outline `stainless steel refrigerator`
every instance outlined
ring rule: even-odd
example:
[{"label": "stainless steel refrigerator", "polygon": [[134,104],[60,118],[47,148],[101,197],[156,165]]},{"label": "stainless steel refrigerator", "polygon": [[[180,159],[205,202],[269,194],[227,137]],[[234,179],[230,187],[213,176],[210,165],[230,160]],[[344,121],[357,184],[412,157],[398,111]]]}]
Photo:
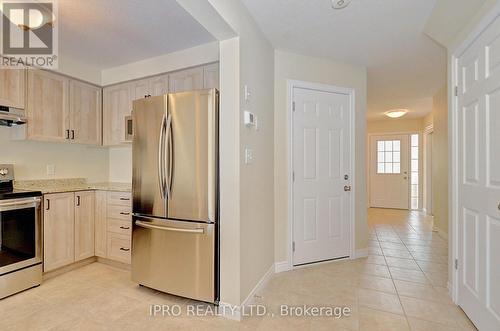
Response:
[{"label": "stainless steel refrigerator", "polygon": [[168,293],[207,302],[218,302],[218,115],[218,92],[214,89],[178,93],[146,98],[134,101],[133,106],[133,185],[132,279],[139,284]]}]

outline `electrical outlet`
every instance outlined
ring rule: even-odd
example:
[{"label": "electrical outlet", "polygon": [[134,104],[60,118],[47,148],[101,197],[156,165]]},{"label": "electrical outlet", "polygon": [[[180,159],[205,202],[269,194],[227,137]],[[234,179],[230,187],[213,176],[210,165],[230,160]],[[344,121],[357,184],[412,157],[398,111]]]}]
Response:
[{"label": "electrical outlet", "polygon": [[54,176],[55,174],[55,165],[50,164],[46,166],[46,170],[47,176]]},{"label": "electrical outlet", "polygon": [[253,150],[248,148],[246,148],[245,151],[245,164],[248,165],[252,164],[254,159]]}]

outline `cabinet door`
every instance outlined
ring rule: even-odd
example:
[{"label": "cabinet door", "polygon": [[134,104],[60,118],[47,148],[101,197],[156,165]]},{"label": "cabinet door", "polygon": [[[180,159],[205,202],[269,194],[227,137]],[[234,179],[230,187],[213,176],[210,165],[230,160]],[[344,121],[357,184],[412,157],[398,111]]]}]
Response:
[{"label": "cabinet door", "polygon": [[207,89],[211,88],[215,88],[219,89],[219,63],[216,63],[205,66],[204,67],[204,88]]},{"label": "cabinet door", "polygon": [[28,121],[27,125],[28,133],[28,139],[44,141],[67,141],[69,136],[69,124],[70,120],[69,115],[69,80],[65,77],[56,74],[41,70],[29,69],[28,74],[27,105],[27,115]]},{"label": "cabinet door", "polygon": [[75,261],[79,261],[94,256],[94,229],[95,207],[95,193],[92,191],[75,192],[75,216],[74,220],[75,224]]},{"label": "cabinet door", "polygon": [[75,253],[74,229],[74,193],[63,193],[59,194],[49,194],[44,196],[44,229],[43,233],[44,243],[44,252],[43,263],[45,272],[59,268],[74,262]]},{"label": "cabinet door", "polygon": [[107,146],[120,145],[125,143],[125,117],[131,114],[132,107],[131,88],[130,83],[126,83],[109,87],[105,87],[103,91],[104,96],[103,101],[104,106],[103,111],[103,145]]},{"label": "cabinet door", "polygon": [[169,89],[171,93],[186,91],[203,89],[203,67],[198,67],[196,68],[188,69],[177,72],[170,74],[169,85]]},{"label": "cabinet door", "polygon": [[158,96],[166,94],[169,92],[169,76],[167,75],[159,75],[161,76],[156,76],[152,78],[151,77],[149,82],[150,90],[150,94],[153,96]]},{"label": "cabinet door", "polygon": [[102,137],[102,109],[101,88],[95,87],[95,86],[72,80],[70,83],[70,113],[71,141],[77,143],[95,145],[101,145]]},{"label": "cabinet door", "polygon": [[5,106],[23,109],[25,108],[26,86],[26,69],[0,69],[0,105]]},{"label": "cabinet door", "polygon": [[107,256],[107,221],[106,217],[107,213],[107,195],[105,191],[96,191],[95,194],[95,247],[95,256],[106,258]]},{"label": "cabinet door", "polygon": [[151,94],[150,91],[149,79],[144,79],[140,80],[134,81],[130,83],[132,87],[132,100],[136,100],[144,98]]}]

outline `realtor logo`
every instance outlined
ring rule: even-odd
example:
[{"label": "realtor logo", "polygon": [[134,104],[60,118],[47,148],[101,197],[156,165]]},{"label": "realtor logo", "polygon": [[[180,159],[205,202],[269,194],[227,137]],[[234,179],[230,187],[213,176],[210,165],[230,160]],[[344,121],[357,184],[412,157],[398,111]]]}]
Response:
[{"label": "realtor logo", "polygon": [[0,8],[2,12],[1,19],[1,57],[1,67],[17,67],[25,65],[55,69],[57,68],[57,22],[56,18],[57,10],[57,5],[56,0],[0,0]]}]

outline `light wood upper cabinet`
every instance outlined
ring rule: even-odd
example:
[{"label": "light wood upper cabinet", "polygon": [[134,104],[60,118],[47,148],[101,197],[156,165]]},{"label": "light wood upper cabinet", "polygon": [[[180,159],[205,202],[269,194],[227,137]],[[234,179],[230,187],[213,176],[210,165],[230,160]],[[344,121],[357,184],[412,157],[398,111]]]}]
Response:
[{"label": "light wood upper cabinet", "polygon": [[49,194],[44,196],[44,229],[43,233],[44,243],[44,272],[53,270],[72,263],[75,261],[74,218],[75,204],[74,193],[62,193],[58,194]]},{"label": "light wood upper cabinet", "polygon": [[149,79],[141,79],[143,80],[134,81],[129,84],[131,84],[132,92],[132,100],[135,100],[144,98],[151,94],[150,92],[150,88]]},{"label": "light wood upper cabinet", "polygon": [[188,69],[176,72],[169,75],[169,91],[173,93],[178,92],[193,90],[204,89],[204,83],[203,78],[204,72],[203,67],[195,67],[197,68]]},{"label": "light wood upper cabinet", "polygon": [[70,130],[69,102],[69,79],[63,76],[42,70],[28,69],[27,107],[26,109],[28,122],[27,125],[27,138],[33,140],[61,142],[67,140],[69,136]]},{"label": "light wood upper cabinet", "polygon": [[153,96],[158,96],[166,94],[169,92],[169,76],[167,75],[160,75],[149,79],[149,93]]},{"label": "light wood upper cabinet", "polygon": [[0,105],[5,106],[22,109],[25,109],[26,87],[26,69],[0,69]]},{"label": "light wood upper cabinet", "polygon": [[103,93],[103,145],[107,146],[120,145],[125,143],[125,117],[131,114],[132,106],[131,88],[130,83],[123,84],[107,87],[104,88]]},{"label": "light wood upper cabinet", "polygon": [[75,262],[94,256],[94,230],[95,208],[95,191],[82,191],[75,193],[75,213],[74,217],[75,231],[75,248],[74,252],[75,256]]},{"label": "light wood upper cabinet", "polygon": [[204,67],[204,88],[207,89],[211,88],[215,88],[219,89],[219,63],[216,63],[205,66]]},{"label": "light wood upper cabinet", "polygon": [[108,193],[104,191],[96,191],[95,194],[95,247],[95,256],[106,258],[107,256],[107,202],[106,198]]},{"label": "light wood upper cabinet", "polygon": [[95,145],[101,145],[102,139],[102,89],[79,81],[70,81],[70,113],[71,141],[77,143]]}]

